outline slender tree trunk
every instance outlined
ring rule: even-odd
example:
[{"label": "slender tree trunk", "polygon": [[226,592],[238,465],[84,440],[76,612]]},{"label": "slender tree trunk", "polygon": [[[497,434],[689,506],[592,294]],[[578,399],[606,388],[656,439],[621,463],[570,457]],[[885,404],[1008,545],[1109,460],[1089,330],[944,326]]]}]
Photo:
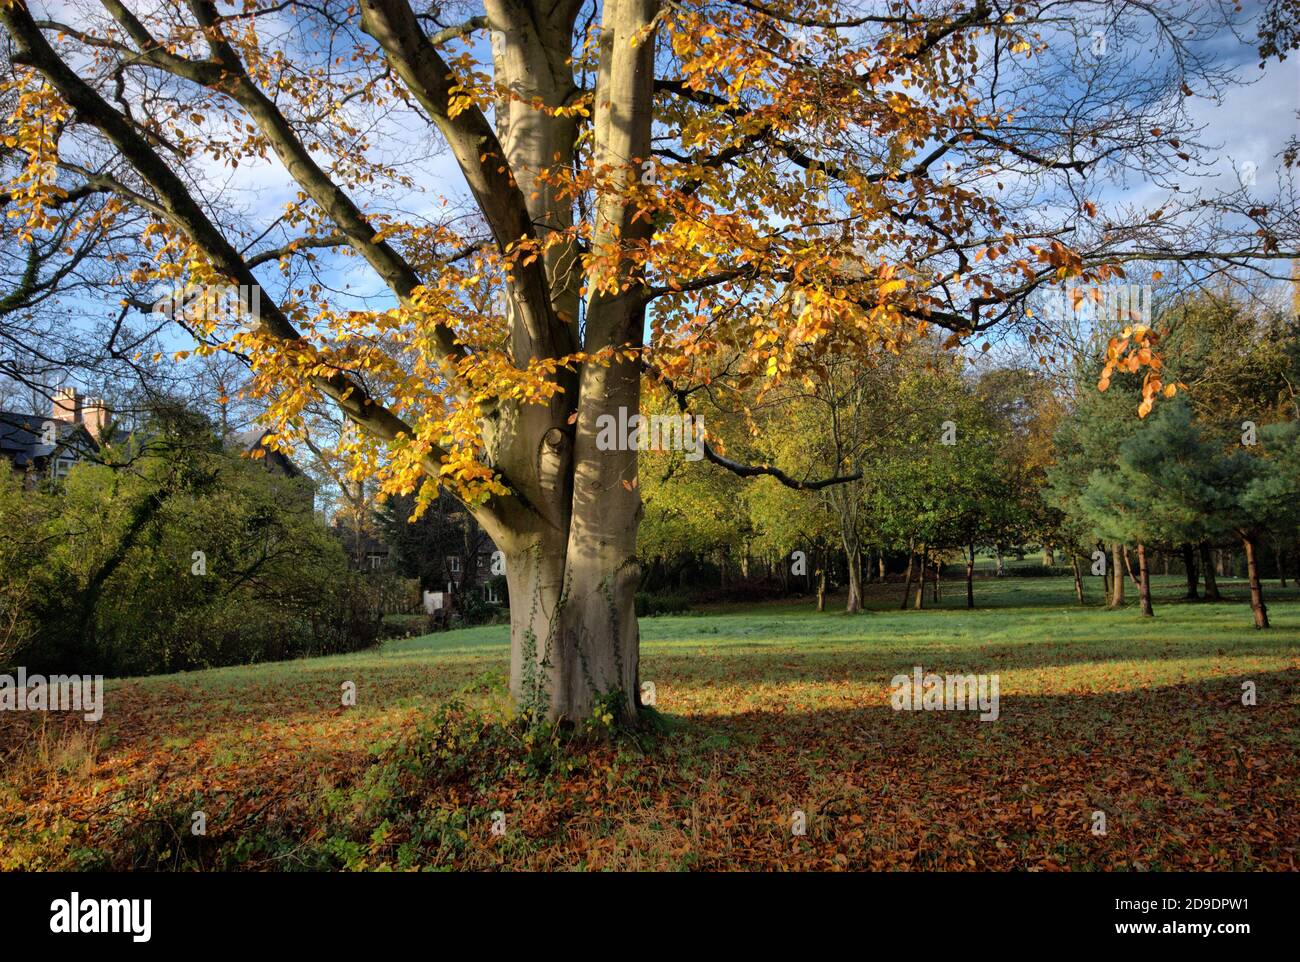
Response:
[{"label": "slender tree trunk", "polygon": [[1116,541],[1112,546],[1113,563],[1112,568],[1112,593],[1109,607],[1114,608],[1119,608],[1123,606],[1125,601],[1125,584],[1123,570],[1123,562],[1121,554],[1121,545]]},{"label": "slender tree trunk", "polygon": [[915,558],[915,546],[914,541],[909,541],[908,560],[908,564],[906,572],[905,586],[900,607],[901,610],[907,610],[913,578],[913,574]]},{"label": "slender tree trunk", "polygon": [[1270,626],[1264,601],[1262,587],[1260,580],[1256,556],[1256,545],[1254,535],[1243,535],[1242,541],[1247,563],[1247,571],[1250,588],[1250,600],[1254,621],[1255,629],[1265,629]]},{"label": "slender tree trunk", "polygon": [[973,579],[975,559],[975,545],[972,543],[968,545],[968,555],[966,563],[966,592],[967,608],[971,609],[975,608],[973,589]]},{"label": "slender tree trunk", "polygon": [[886,580],[887,573],[883,547],[877,551],[878,577],[882,585]]},{"label": "slender tree trunk", "polygon": [[817,569],[816,595],[817,599],[817,609],[820,613],[825,611],[825,604],[827,584],[827,579],[825,559],[823,557],[823,562]]},{"label": "slender tree trunk", "polygon": [[1077,555],[1071,550],[1071,561],[1073,570],[1075,591],[1077,600],[1080,605],[1085,604],[1084,587],[1080,563]]},{"label": "slender tree trunk", "polygon": [[1204,581],[1204,598],[1208,601],[1221,601],[1221,596],[1217,584],[1215,572],[1215,566],[1212,562],[1211,553],[1208,543],[1204,541],[1200,543],[1199,550]]},{"label": "slender tree trunk", "polygon": [[1005,573],[1004,559],[1001,545],[995,547],[996,566],[995,571],[995,576],[999,578],[1003,577]]},{"label": "slender tree trunk", "polygon": [[1139,588],[1139,579],[1132,566],[1126,543],[1122,547],[1122,555],[1124,568],[1127,573],[1130,580],[1135,588]]},{"label": "slender tree trunk", "polygon": [[1195,554],[1193,547],[1190,542],[1182,544],[1181,549],[1185,572],[1187,587],[1185,596],[1186,600],[1199,600],[1198,587],[1198,575]]},{"label": "slender tree trunk", "polygon": [[932,598],[933,602],[937,604],[941,601],[941,584],[942,560],[936,559],[933,566],[934,574],[934,578]]},{"label": "slender tree trunk", "polygon": [[919,555],[918,576],[914,604],[915,610],[921,610],[924,606],[924,592],[926,576],[926,569],[928,562],[928,546],[922,543]]},{"label": "slender tree trunk", "polygon": [[848,597],[846,603],[846,613],[857,613],[861,611],[863,602],[862,587],[861,555],[857,548],[856,544],[851,545],[846,542],[846,548],[845,555],[848,568]]},{"label": "slender tree trunk", "polygon": [[1044,543],[1043,548],[1043,562],[1044,566],[1050,568],[1054,566],[1055,562],[1054,550],[1052,545],[1048,543]]},{"label": "slender tree trunk", "polygon": [[1154,616],[1151,597],[1149,568],[1146,545],[1140,541],[1137,546],[1139,569],[1139,591],[1141,615],[1148,617]]}]

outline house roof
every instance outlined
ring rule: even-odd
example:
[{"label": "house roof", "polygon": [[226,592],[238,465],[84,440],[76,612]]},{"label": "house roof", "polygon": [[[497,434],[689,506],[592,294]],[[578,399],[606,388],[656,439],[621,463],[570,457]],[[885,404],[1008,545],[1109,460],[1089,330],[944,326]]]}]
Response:
[{"label": "house roof", "polygon": [[232,433],[228,436],[227,445],[243,453],[250,453],[260,448],[264,449],[265,453],[263,459],[268,468],[276,467],[289,477],[299,477],[305,474],[301,467],[283,453],[266,447],[263,442],[270,429],[258,425],[254,425],[245,431]]},{"label": "house roof", "polygon": [[42,439],[46,423],[53,419],[28,413],[0,411],[0,453],[21,469],[38,460],[47,458],[60,449],[76,453],[94,448],[93,440],[82,425],[54,420],[56,444],[45,444]]},{"label": "house roof", "polygon": [[238,432],[232,432],[229,436],[229,443],[242,451],[250,451],[260,446],[262,439],[266,434],[268,429],[255,425],[249,429]]}]

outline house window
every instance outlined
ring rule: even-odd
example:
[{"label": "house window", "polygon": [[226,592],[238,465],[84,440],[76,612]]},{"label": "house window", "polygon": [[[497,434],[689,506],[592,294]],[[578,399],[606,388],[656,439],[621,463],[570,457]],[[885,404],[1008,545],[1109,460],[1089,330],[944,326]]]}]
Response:
[{"label": "house window", "polygon": [[376,570],[382,568],[385,560],[383,556],[378,554],[371,554],[369,557],[369,565],[372,570]]},{"label": "house window", "polygon": [[459,573],[461,569],[460,566],[460,560],[459,556],[449,556],[447,559],[448,570],[454,573]]},{"label": "house window", "polygon": [[74,463],[74,459],[66,457],[59,457],[55,463],[54,476],[60,479],[65,479],[68,475]]},{"label": "house window", "polygon": [[477,567],[482,569],[485,565],[485,558],[481,553],[477,558]]},{"label": "house window", "polygon": [[484,587],[484,596],[486,601],[495,604],[499,604],[501,600],[498,592],[493,584],[486,584]]}]

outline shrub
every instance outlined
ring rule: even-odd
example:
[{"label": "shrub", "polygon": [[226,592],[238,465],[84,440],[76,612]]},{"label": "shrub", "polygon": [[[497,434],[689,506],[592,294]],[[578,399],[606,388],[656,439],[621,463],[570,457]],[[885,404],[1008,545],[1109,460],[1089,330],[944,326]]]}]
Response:
[{"label": "shrub", "polygon": [[430,617],[422,612],[412,614],[389,614],[383,616],[381,626],[381,639],[407,638],[424,634],[433,630]]},{"label": "shrub", "polygon": [[664,592],[660,593],[638,592],[635,597],[635,608],[637,617],[648,617],[665,614],[676,614],[689,611],[691,606],[690,599],[685,594]]},{"label": "shrub", "polygon": [[343,550],[314,515],[311,492],[304,479],[287,477],[223,451],[209,432],[164,423],[146,446],[104,452],[106,464],[79,463],[57,486],[27,488],[5,471],[0,483],[0,613],[0,663],[24,663],[30,670],[136,675],[356,650],[378,641],[386,588],[369,576],[348,572]]}]

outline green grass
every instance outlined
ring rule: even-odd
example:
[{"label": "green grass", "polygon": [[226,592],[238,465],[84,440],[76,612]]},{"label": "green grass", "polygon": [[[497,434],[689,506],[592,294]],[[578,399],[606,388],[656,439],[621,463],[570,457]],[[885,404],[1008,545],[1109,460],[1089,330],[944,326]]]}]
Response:
[{"label": "green grass", "polygon": [[[508,630],[497,625],[408,639],[352,655],[109,682],[106,716],[98,728],[13,718],[0,731],[0,867],[678,868],[1296,868],[1300,824],[1300,697],[1300,594],[1268,586],[1272,630],[1255,632],[1240,582],[1222,584],[1229,601],[1181,603],[1181,580],[1156,578],[1156,618],[1101,608],[1095,578],[1088,583],[1092,607],[1078,607],[1069,578],[986,579],[976,583],[977,610],[966,611],[963,584],[947,583],[939,607],[899,611],[899,584],[869,586],[867,613],[816,612],[806,599],[642,619],[642,679],[652,682],[671,733],[630,739],[539,740],[511,723],[507,692]],[[890,679],[919,665],[927,671],[998,674],[1002,717],[987,724],[963,712],[894,712],[889,705]],[[184,826],[196,805],[208,812],[210,835],[201,841],[158,833],[158,824]],[[502,839],[487,831],[491,811],[506,811],[511,831]],[[794,838],[788,826],[796,808],[809,817],[809,834]],[[1108,835],[1098,838],[1087,829],[1096,810],[1107,812]],[[355,682],[359,705],[340,708],[339,685]],[[1258,705],[1241,705],[1243,682],[1257,686]]]}]

